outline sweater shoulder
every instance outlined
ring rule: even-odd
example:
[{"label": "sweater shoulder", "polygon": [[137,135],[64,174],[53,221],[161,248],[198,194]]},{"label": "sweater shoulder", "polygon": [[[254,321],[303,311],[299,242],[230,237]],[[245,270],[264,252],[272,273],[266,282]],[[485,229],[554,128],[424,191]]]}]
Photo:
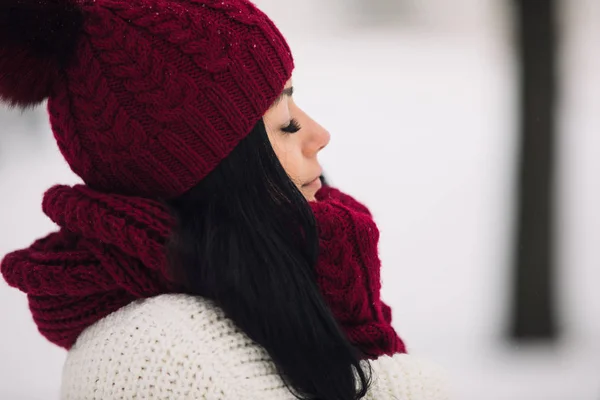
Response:
[{"label": "sweater shoulder", "polygon": [[[227,335],[233,341],[243,342],[237,344],[253,345],[224,313],[221,309],[212,302],[204,298],[181,294],[168,294],[135,301],[104,318],[88,328],[81,334],[70,354],[101,340],[105,343],[109,343],[113,346],[118,346],[123,338],[134,339],[132,343],[143,349],[151,349],[156,342],[161,343],[161,339],[170,342],[176,342],[186,338],[193,339],[195,344],[202,344],[209,347],[216,346],[222,343],[220,339]],[[218,348],[211,349],[211,353]]]},{"label": "sweater shoulder", "polygon": [[108,316],[85,330],[69,352],[63,371],[61,399],[127,399],[131,398],[180,399],[225,399],[242,398],[252,393],[267,399],[261,393],[275,394],[277,399],[287,399],[285,388],[266,352],[236,328],[232,321],[225,316],[222,310],[206,299],[185,295],[163,295],[152,298],[136,301]]},{"label": "sweater shoulder", "polygon": [[[99,321],[85,330],[69,352],[63,371],[61,400],[122,400],[151,398],[156,400],[185,399],[231,400],[236,399],[289,400],[296,399],[285,386],[267,352],[237,328],[221,309],[206,299],[184,295],[163,295],[152,298],[136,301]],[[371,362],[372,372],[372,384],[366,399],[387,400],[448,400],[446,383],[439,373],[414,357],[404,354],[397,354],[392,357],[385,356]]]}]

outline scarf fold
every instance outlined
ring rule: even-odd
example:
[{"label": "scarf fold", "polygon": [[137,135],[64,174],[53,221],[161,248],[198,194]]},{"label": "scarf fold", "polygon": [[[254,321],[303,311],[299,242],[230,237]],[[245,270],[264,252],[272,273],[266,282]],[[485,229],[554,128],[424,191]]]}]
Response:
[{"label": "scarf fold", "polygon": [[69,349],[84,329],[122,307],[139,298],[150,297],[173,291],[175,287],[167,278],[164,248],[170,227],[170,217],[160,203],[141,198],[102,194],[82,185],[72,186],[55,186],[46,192],[42,206],[44,213],[59,226],[60,230],[36,241],[28,248],[8,254],[0,266],[2,274],[7,283],[27,294],[33,318],[41,334],[54,344]]},{"label": "scarf fold", "polygon": [[319,287],[333,313],[352,343],[363,351],[369,358],[406,352],[405,345],[391,325],[392,319],[390,307],[383,302],[380,297],[381,283],[380,274],[381,264],[378,253],[379,231],[369,210],[350,196],[330,187],[325,187],[317,193],[317,202],[310,203],[319,227],[320,250],[319,259],[316,267]]},{"label": "scarf fold", "polygon": [[[0,268],[6,282],[27,294],[33,318],[41,334],[54,344],[69,349],[84,329],[135,300],[177,291],[177,286],[169,276],[165,248],[173,222],[166,208],[159,202],[148,199],[99,193],[82,184],[72,187],[60,185],[49,189],[44,196],[43,210],[48,217],[59,226],[60,230],[34,242],[30,247],[10,253],[2,261]],[[379,261],[377,254],[378,231],[367,209],[349,197],[334,189],[324,188],[320,194],[322,201],[312,204],[320,231],[320,253],[317,265],[319,285],[326,301],[353,344],[372,357],[404,351],[404,346],[391,326],[391,309],[380,300]]]}]

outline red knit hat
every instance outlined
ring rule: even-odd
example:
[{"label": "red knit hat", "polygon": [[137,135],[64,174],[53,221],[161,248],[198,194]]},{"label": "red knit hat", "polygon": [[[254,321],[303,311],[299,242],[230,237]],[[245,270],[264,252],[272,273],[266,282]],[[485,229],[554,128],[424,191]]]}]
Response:
[{"label": "red knit hat", "polygon": [[149,197],[175,198],[197,184],[221,161],[252,128],[280,94],[293,69],[293,61],[288,45],[272,22],[248,0],[3,0],[0,6],[0,98],[15,106],[28,107],[47,99],[51,125],[60,150],[72,169],[91,187],[101,191]]}]

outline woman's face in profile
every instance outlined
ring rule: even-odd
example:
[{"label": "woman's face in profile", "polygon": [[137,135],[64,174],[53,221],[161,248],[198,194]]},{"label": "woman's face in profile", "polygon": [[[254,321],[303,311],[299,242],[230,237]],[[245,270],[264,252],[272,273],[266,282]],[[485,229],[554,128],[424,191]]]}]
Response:
[{"label": "woman's face in profile", "polygon": [[329,132],[312,119],[294,103],[292,82],[290,79],[286,85],[281,96],[264,115],[264,120],[271,144],[280,162],[289,176],[308,201],[314,201],[316,192],[321,188],[320,177],[322,170],[317,158],[318,153],[329,143],[330,137]]}]

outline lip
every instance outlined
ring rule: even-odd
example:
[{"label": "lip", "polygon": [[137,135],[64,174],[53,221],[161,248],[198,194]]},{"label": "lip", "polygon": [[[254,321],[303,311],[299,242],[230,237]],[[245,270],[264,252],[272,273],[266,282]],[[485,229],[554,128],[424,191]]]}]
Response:
[{"label": "lip", "polygon": [[304,188],[311,189],[315,189],[317,190],[321,188],[322,184],[320,177],[320,175],[311,181],[303,185]]}]

